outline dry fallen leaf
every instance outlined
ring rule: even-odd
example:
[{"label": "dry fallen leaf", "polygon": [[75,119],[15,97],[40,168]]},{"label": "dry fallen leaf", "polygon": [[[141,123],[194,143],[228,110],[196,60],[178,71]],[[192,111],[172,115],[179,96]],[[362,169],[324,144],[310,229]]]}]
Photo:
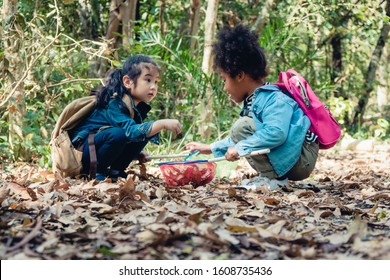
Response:
[{"label": "dry fallen leaf", "polygon": [[0,205],[1,205],[3,201],[7,198],[10,192],[10,189],[5,187],[4,185],[0,185]]},{"label": "dry fallen leaf", "polygon": [[[321,150],[315,171],[309,179],[290,183],[290,188],[264,193],[237,187],[243,178],[249,178],[256,174],[245,164],[241,164],[230,180],[217,178],[209,184],[195,188],[190,185],[177,188],[167,188],[158,168],[146,165],[147,180],[136,170],[130,170],[128,178],[120,180],[116,183],[109,180],[101,183],[79,179],[59,178],[49,180],[52,173],[44,171],[32,165],[23,164],[7,168],[11,173],[0,173],[0,213],[0,237],[1,241],[0,256],[3,259],[196,259],[340,259],[352,257],[358,259],[389,259],[390,195],[389,154],[379,152],[361,153],[346,151]],[[368,164],[356,164],[363,161]]]}]

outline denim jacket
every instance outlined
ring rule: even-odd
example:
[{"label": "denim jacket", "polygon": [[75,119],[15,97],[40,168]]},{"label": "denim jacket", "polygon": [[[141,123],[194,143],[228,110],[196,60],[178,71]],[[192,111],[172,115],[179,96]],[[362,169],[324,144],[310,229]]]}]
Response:
[{"label": "denim jacket", "polygon": [[109,127],[120,127],[124,129],[127,143],[133,142],[148,141],[159,144],[159,133],[149,138],[146,137],[150,133],[153,121],[142,123],[146,119],[147,113],[152,109],[148,104],[141,102],[136,106],[131,98],[131,104],[134,111],[134,119],[131,118],[129,114],[124,113],[120,108],[124,106],[119,99],[111,99],[106,108],[96,108],[89,117],[73,129],[69,131],[70,138],[72,139],[72,143],[77,147],[79,143],[83,143],[90,133],[96,133],[101,129]]},{"label": "denim jacket", "polygon": [[306,133],[310,125],[310,121],[294,100],[285,94],[275,85],[266,85],[256,89],[254,93],[253,102],[249,114],[253,118],[256,128],[256,130],[254,134],[235,144],[230,138],[215,142],[211,144],[211,149],[215,157],[225,156],[224,155],[229,147],[235,146],[240,156],[250,153],[256,150],[269,148],[270,152],[268,155],[270,162],[278,176],[283,176],[292,168],[299,158]]}]

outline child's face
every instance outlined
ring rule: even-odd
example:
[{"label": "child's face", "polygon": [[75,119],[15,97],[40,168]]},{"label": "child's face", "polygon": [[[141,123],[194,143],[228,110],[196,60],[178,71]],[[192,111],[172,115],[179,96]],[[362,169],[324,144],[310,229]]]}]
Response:
[{"label": "child's face", "polygon": [[231,99],[238,103],[242,102],[245,98],[247,95],[247,91],[245,87],[245,83],[243,81],[241,76],[239,75],[234,78],[233,78],[227,73],[220,69],[219,71],[221,78],[224,82],[224,90],[227,92]]},{"label": "child's face", "polygon": [[142,69],[141,73],[137,80],[136,84],[132,82],[130,86],[131,94],[135,104],[136,105],[141,102],[149,102],[154,99],[157,93],[158,87],[158,82],[160,81],[160,77],[158,69],[152,65],[146,64]]}]

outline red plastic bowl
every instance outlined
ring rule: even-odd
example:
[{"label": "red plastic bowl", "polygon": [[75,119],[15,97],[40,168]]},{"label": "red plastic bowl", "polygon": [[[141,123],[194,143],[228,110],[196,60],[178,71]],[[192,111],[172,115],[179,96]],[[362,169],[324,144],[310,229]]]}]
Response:
[{"label": "red plastic bowl", "polygon": [[165,164],[159,166],[165,181],[169,187],[174,187],[186,185],[191,184],[198,186],[204,185],[212,181],[215,175],[216,168],[216,164],[211,162],[206,162],[202,163],[191,163]]}]

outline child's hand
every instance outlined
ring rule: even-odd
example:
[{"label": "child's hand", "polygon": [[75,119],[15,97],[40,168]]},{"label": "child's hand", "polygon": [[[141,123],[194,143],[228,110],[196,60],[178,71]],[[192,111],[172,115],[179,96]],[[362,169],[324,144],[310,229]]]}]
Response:
[{"label": "child's hand", "polygon": [[148,161],[151,161],[146,158],[150,155],[149,154],[142,151],[138,156],[138,158],[137,158],[140,164],[144,163]]},{"label": "child's hand", "polygon": [[153,123],[151,130],[147,136],[147,137],[151,137],[162,130],[162,129],[166,129],[176,133],[177,134],[179,134],[181,131],[182,126],[178,120],[174,119],[160,119],[162,120],[158,120]]},{"label": "child's hand", "polygon": [[235,161],[239,159],[239,155],[237,150],[233,145],[231,148],[230,146],[228,150],[225,154],[225,158],[229,161]]},{"label": "child's hand", "polygon": [[176,133],[177,134],[179,134],[181,131],[182,126],[178,120],[174,119],[165,119],[161,121],[165,122],[163,124],[165,129],[169,130]]},{"label": "child's hand", "polygon": [[189,149],[191,153],[192,152],[196,150],[199,150],[201,154],[210,154],[211,152],[211,148],[209,144],[205,144],[197,142],[191,142],[187,144],[186,143],[185,147],[188,151]]}]

